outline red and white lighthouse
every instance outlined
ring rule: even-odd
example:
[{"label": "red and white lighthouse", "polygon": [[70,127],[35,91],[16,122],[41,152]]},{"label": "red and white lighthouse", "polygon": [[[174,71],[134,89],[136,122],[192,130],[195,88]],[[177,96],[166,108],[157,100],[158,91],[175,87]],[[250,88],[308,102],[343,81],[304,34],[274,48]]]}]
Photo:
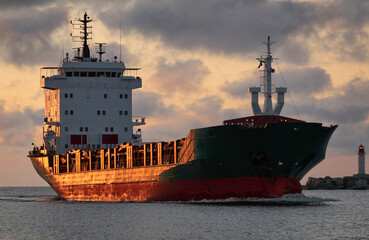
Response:
[{"label": "red and white lighthouse", "polygon": [[365,174],[365,150],[363,145],[360,145],[358,151],[358,174]]}]

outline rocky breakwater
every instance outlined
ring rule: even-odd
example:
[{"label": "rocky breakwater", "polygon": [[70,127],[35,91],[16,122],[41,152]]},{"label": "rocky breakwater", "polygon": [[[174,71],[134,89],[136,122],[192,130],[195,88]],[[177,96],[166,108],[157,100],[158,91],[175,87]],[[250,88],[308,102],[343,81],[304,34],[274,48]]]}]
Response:
[{"label": "rocky breakwater", "polygon": [[332,178],[328,176],[323,178],[319,178],[309,177],[307,182],[305,186],[302,187],[305,189],[310,190],[323,189],[327,190],[342,189],[369,189],[369,175],[367,174],[355,174],[357,175],[349,176]]}]

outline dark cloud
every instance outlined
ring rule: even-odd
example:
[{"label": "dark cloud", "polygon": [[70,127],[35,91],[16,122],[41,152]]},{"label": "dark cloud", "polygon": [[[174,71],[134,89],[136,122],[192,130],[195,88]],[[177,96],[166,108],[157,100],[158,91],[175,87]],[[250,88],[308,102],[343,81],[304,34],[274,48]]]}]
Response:
[{"label": "dark cloud", "polygon": [[310,52],[307,45],[305,45],[295,41],[295,39],[291,38],[293,39],[288,39],[286,42],[280,43],[280,47],[278,42],[276,46],[272,45],[277,51],[277,57],[282,59],[283,61],[284,62],[297,65],[301,65],[306,64],[309,62],[310,58]]},{"label": "dark cloud", "polygon": [[[262,1],[203,1],[187,0],[150,2],[139,0],[134,2],[130,2],[130,7],[125,7],[122,16],[123,28],[127,31],[138,31],[147,36],[156,36],[161,38],[163,42],[180,49],[207,49],[218,53],[253,52],[258,51],[260,41],[264,39],[269,35],[282,42],[291,33],[295,33],[301,30],[303,26],[308,26],[314,19],[316,5],[309,3],[299,3],[283,1],[276,2]],[[108,9],[99,14],[104,23],[111,27],[118,27],[115,20],[119,16],[120,12],[116,10],[107,15]]]},{"label": "dark cloud", "polygon": [[[334,50],[338,57],[348,57],[352,59],[368,56],[368,51],[364,41],[367,39],[365,31],[369,18],[369,4],[365,1],[345,1],[339,0],[327,2],[281,1],[235,1],[209,0],[200,2],[193,0],[181,0],[173,1],[165,0],[153,2],[149,2],[142,0],[122,4],[120,9],[105,8],[99,14],[103,22],[111,28],[120,28],[116,20],[122,15],[122,28],[127,32],[138,32],[150,38],[159,38],[163,43],[172,47],[186,50],[203,49],[219,54],[231,54],[254,55],[260,51],[260,42],[270,35],[274,41],[281,43],[280,48],[283,55],[288,57],[286,61],[302,64],[309,62],[310,56],[309,47],[322,47],[330,51]],[[306,42],[310,39],[319,42],[319,46],[309,46]],[[323,30],[324,34],[320,34],[319,30]]]},{"label": "dark cloud", "polygon": [[44,109],[34,110],[28,107],[22,111],[18,111],[8,112],[4,110],[4,101],[0,101],[0,137],[2,146],[22,147],[30,145],[32,140],[34,131],[34,127],[38,126],[42,126],[43,122],[42,121],[44,114]]},{"label": "dark cloud", "polygon": [[2,10],[7,9],[23,9],[31,7],[40,6],[42,6],[48,3],[50,3],[50,1],[46,0],[1,0],[0,3],[0,7]]},{"label": "dark cloud", "polygon": [[[153,2],[141,0],[123,2],[119,1],[79,1],[78,4],[68,0],[61,0],[57,2],[50,2],[42,0],[0,1],[0,29],[2,33],[0,41],[3,58],[19,64],[30,65],[34,63],[57,62],[60,57],[57,53],[61,51],[61,41],[53,43],[50,37],[55,30],[67,23],[72,8],[94,9],[91,13],[96,15],[95,19],[101,20],[112,31],[119,29],[119,19],[122,18],[122,29],[124,33],[137,32],[151,39],[157,38],[161,40],[165,46],[185,50],[196,50],[203,49],[218,54],[238,54],[252,56],[259,53],[262,48],[259,44],[269,35],[280,45],[276,46],[286,60],[298,64],[306,64],[310,59],[309,47],[319,47],[334,53],[343,60],[354,60],[361,61],[369,55],[368,48],[366,42],[368,35],[365,31],[369,18],[369,4],[365,1],[342,1],[338,0],[328,2],[266,1],[241,1],[206,0],[200,2],[193,0],[178,0],[174,1],[164,0]],[[311,40],[319,42],[319,46],[313,46],[305,43]],[[323,30],[324,34],[319,34],[319,30]]]},{"label": "dark cloud", "polygon": [[186,61],[179,60],[173,63],[169,63],[163,58],[159,58],[156,65],[157,71],[151,78],[156,84],[160,90],[170,95],[174,93],[180,93],[184,94],[193,93],[199,90],[202,84],[203,80],[209,72],[201,60],[194,59],[184,60]]},{"label": "dark cloud", "polygon": [[220,125],[224,119],[229,119],[232,114],[232,109],[223,109],[224,101],[222,98],[215,96],[207,96],[194,102],[187,106],[188,111],[185,112],[187,112],[192,111],[193,115],[198,117],[202,121],[203,125],[203,126],[214,125]]},{"label": "dark cloud", "polygon": [[[285,79],[288,88],[293,94],[306,95],[310,96],[317,93],[321,93],[331,88],[332,88],[332,82],[329,74],[327,74],[325,70],[316,66],[315,68],[295,68],[287,70],[282,73]],[[280,77],[277,68],[277,72],[273,75],[278,75],[275,77]]]},{"label": "dark cloud", "polygon": [[44,9],[32,8],[12,10],[7,13],[1,11],[0,22],[0,49],[2,52],[2,59],[20,66],[21,65],[31,65],[43,63],[58,62],[60,57],[58,54],[61,50],[61,42],[53,42],[52,33],[67,23],[68,19],[67,8],[59,6],[57,7],[51,7]]},{"label": "dark cloud", "polygon": [[342,105],[336,102],[337,106],[328,104],[324,104],[324,100],[321,100],[321,103],[318,102],[320,101],[312,100],[317,104],[313,106],[311,104],[303,105],[299,106],[299,111],[310,118],[314,117],[315,119],[319,119],[328,121],[332,123],[356,123],[364,121],[368,118],[369,114],[369,106],[365,107],[366,106],[352,106]]},{"label": "dark cloud", "polygon": [[247,79],[243,80],[240,80],[231,82],[227,81],[222,85],[221,84],[220,90],[228,94],[234,98],[248,98],[249,95],[248,88],[250,85],[250,80],[245,80]]},{"label": "dark cloud", "polygon": [[162,117],[163,118],[167,118],[172,115],[176,111],[176,107],[173,105],[169,105],[169,106],[164,103],[162,99],[162,96],[157,93],[149,91],[134,91],[133,94],[133,114],[135,115],[142,116],[146,116],[150,118],[154,117],[158,118]]},{"label": "dark cloud", "polygon": [[335,123],[342,124],[365,122],[369,116],[369,105],[367,104],[369,101],[369,96],[367,93],[367,89],[369,89],[369,80],[356,78],[339,88],[335,89],[332,96],[318,99],[312,96],[308,100],[304,99],[305,102],[298,102],[300,112],[311,118],[318,118]]},{"label": "dark cloud", "polygon": [[369,35],[361,29],[359,30],[347,29],[343,31],[334,32],[330,32],[323,36],[313,39],[321,44],[320,48],[323,47],[324,51],[327,51],[333,54],[337,60],[344,61],[353,61],[360,62],[368,60],[369,56],[369,53],[367,41]]}]

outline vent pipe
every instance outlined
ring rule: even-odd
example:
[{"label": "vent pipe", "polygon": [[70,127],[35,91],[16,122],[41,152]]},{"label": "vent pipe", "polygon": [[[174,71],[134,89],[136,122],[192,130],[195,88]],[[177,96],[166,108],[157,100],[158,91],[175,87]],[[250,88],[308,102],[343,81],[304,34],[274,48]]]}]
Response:
[{"label": "vent pipe", "polygon": [[283,87],[279,87],[275,89],[275,91],[277,94],[277,104],[275,106],[274,111],[274,115],[280,115],[280,113],[284,105],[284,95],[287,91],[287,89]]},{"label": "vent pipe", "polygon": [[249,90],[250,94],[251,92],[252,104],[253,114],[256,115],[262,115],[261,109],[258,100],[258,93],[260,92],[261,88],[259,87],[250,87]]}]

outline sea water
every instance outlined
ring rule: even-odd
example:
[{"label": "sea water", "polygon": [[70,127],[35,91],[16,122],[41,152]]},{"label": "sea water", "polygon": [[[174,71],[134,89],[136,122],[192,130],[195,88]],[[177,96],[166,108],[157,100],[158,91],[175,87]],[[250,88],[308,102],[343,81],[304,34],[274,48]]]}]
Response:
[{"label": "sea water", "polygon": [[48,187],[0,187],[0,239],[228,239],[369,239],[369,191],[349,190],[331,190],[305,191],[301,194],[293,195],[288,195],[278,199],[231,199],[215,201],[179,202],[151,202],[141,203],[125,202],[118,203],[96,202],[71,202],[60,200],[52,189]]}]

